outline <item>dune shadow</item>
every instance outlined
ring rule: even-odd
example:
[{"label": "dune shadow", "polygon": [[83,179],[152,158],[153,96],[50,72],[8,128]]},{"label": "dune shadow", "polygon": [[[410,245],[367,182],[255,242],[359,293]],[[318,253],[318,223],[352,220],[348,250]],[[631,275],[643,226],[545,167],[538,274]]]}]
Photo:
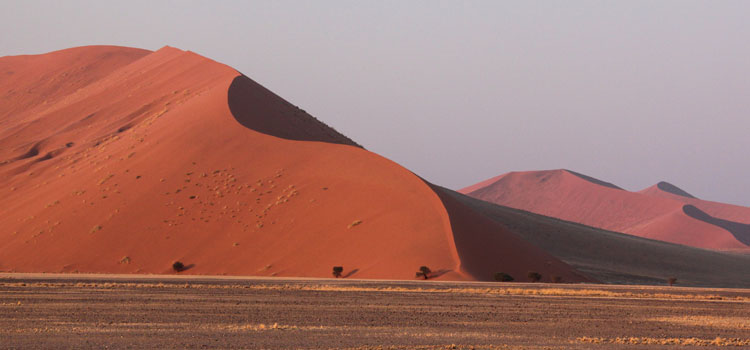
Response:
[{"label": "dune shadow", "polygon": [[244,75],[235,77],[230,86],[228,92],[228,104],[232,115],[241,125],[252,130],[265,134],[289,140],[306,141],[317,141],[361,147],[353,141],[307,113],[303,110],[293,105]]},{"label": "dune shadow", "polygon": [[594,279],[577,272],[573,267],[526,241],[507,228],[505,224],[492,220],[479,211],[461,202],[460,198],[465,196],[456,192],[437,186],[424,181],[435,193],[447,212],[455,248],[460,264],[460,271],[480,281],[492,281],[496,272],[502,271],[520,276],[528,271],[537,271],[549,275],[558,275],[572,282],[594,282]]},{"label": "dune shadow", "polygon": [[683,208],[683,212],[687,215],[691,217],[725,229],[729,232],[740,242],[750,247],[750,225],[731,221],[714,217],[692,205],[685,205]]},{"label": "dune shadow", "polygon": [[454,271],[450,269],[442,269],[437,271],[432,271],[429,276],[429,278],[436,278],[441,276],[449,272]]},{"label": "dune shadow", "polygon": [[360,270],[358,269],[354,269],[350,271],[349,272],[342,276],[342,278],[346,278],[351,276],[355,274]]},{"label": "dune shadow", "polygon": [[615,189],[621,190],[623,189],[611,183],[601,180],[594,178],[590,176],[579,173],[569,170],[564,170],[578,177],[587,181],[598,185]]},{"label": "dune shadow", "polygon": [[676,195],[689,198],[697,198],[692,195],[676,186],[667,182],[663,181],[660,182],[656,184],[657,188],[662,190],[663,191]]},{"label": "dune shadow", "polygon": [[32,158],[38,156],[40,153],[41,148],[44,144],[46,140],[42,140],[37,142],[33,145],[24,153],[18,156],[0,162],[0,165],[4,165],[12,163],[21,160]]}]

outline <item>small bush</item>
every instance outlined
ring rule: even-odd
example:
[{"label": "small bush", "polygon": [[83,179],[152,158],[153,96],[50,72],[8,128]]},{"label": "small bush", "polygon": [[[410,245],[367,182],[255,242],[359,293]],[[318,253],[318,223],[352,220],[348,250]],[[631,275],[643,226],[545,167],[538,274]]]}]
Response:
[{"label": "small bush", "polygon": [[542,275],[537,272],[536,272],[530,271],[532,272],[528,272],[527,276],[530,282],[538,282],[541,280],[542,276]]},{"label": "small bush", "polygon": [[185,267],[183,263],[179,261],[177,261],[172,264],[173,271],[179,272],[183,271]]},{"label": "small bush", "polygon": [[552,278],[552,282],[555,283],[562,283],[563,281],[562,277],[560,276],[553,276]]},{"label": "small bush", "polygon": [[343,268],[342,266],[335,266],[333,267],[333,271],[332,273],[334,277],[338,278],[342,276]]},{"label": "small bush", "polygon": [[431,271],[429,267],[425,266],[421,266],[418,272],[416,272],[416,277],[418,278],[422,277],[423,278],[426,280],[430,277]]},{"label": "small bush", "polygon": [[673,277],[669,277],[667,280],[667,281],[670,287],[671,286],[672,286],[677,283],[677,278]]},{"label": "small bush", "polygon": [[502,272],[499,272],[494,274],[494,280],[500,282],[509,282],[514,281],[514,278],[510,275],[506,273]]}]

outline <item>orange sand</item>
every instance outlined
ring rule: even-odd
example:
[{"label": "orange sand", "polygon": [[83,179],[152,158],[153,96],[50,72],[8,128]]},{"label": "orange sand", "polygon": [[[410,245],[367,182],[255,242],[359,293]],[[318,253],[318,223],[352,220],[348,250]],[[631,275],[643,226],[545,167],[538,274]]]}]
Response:
[{"label": "orange sand", "polygon": [[[169,273],[172,262],[178,259],[190,267],[182,273],[275,276],[328,277],[334,265],[344,266],[344,275],[359,278],[413,279],[420,265],[427,265],[444,280],[489,280],[497,269],[519,276],[533,269],[546,276],[560,275],[567,281],[584,281],[568,265],[504,232],[493,236],[497,226],[489,220],[460,224],[476,213],[454,202],[444,206],[442,198],[427,183],[397,164],[356,146],[353,142],[229,67],[193,53],[166,47],[155,52],[119,47],[98,46],[69,49],[43,55],[0,58],[0,84],[0,209],[0,270],[28,272]],[[500,249],[484,241],[505,245]]]}]

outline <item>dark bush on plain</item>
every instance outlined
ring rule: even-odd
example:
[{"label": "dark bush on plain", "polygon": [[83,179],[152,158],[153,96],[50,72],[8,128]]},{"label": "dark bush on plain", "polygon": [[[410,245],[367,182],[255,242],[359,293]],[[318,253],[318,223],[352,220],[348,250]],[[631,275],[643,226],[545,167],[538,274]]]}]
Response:
[{"label": "dark bush on plain", "polygon": [[419,278],[421,277],[425,279],[425,280],[428,279],[431,272],[430,268],[426,266],[421,266],[418,272],[416,272],[416,277]]},{"label": "dark bush on plain", "polygon": [[528,273],[527,276],[530,282],[538,282],[542,279],[542,275],[537,272],[534,272],[532,271]]},{"label": "dark bush on plain", "polygon": [[172,264],[173,271],[179,272],[183,271],[185,267],[183,263],[179,261],[177,261]]},{"label": "dark bush on plain", "polygon": [[496,272],[494,276],[494,280],[500,282],[509,282],[514,281],[514,278],[510,275],[506,273],[502,272]]},{"label": "dark bush on plain", "polygon": [[342,276],[343,268],[342,266],[335,266],[333,267],[333,271],[332,273],[334,277],[338,278]]}]

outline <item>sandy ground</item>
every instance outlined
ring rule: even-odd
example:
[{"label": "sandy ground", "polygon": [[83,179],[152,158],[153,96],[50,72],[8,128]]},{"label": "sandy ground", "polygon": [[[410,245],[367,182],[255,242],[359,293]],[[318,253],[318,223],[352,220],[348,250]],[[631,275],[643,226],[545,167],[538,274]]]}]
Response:
[{"label": "sandy ground", "polygon": [[750,347],[750,290],[555,284],[426,282],[232,278],[182,278],[154,276],[88,276],[16,275],[0,275],[0,348],[7,349],[77,348],[145,349],[160,348],[335,349],[630,349]]}]

